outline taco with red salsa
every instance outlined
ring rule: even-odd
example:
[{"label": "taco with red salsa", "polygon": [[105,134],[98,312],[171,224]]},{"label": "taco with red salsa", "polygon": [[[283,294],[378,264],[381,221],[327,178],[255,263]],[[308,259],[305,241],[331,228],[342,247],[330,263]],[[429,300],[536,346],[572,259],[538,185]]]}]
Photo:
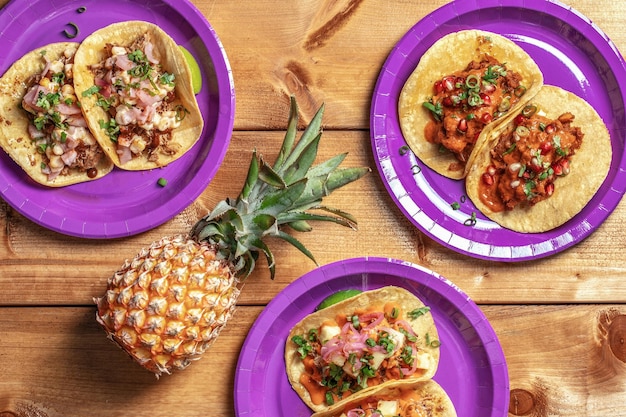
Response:
[{"label": "taco with red salsa", "polygon": [[594,196],[606,178],[611,164],[612,150],[610,135],[603,121],[591,105],[581,98],[561,88],[545,85],[534,98],[519,111],[510,115],[505,124],[490,133],[479,145],[474,162],[466,177],[467,194],[479,210],[489,218],[504,227],[518,232],[535,233],[548,231],[562,225],[581,211]]},{"label": "taco with red salsa", "polygon": [[179,158],[189,150],[200,137],[203,127],[203,120],[193,90],[190,70],[183,53],[173,39],[156,25],[141,21],[127,21],[110,25],[94,32],[84,40],[76,53],[75,62],[75,87],[88,123],[101,146],[118,167],[127,170],[144,170],[165,166]]},{"label": "taco with red salsa", "polygon": [[285,359],[288,378],[295,391],[312,410],[318,412],[343,403],[354,395],[366,395],[376,390],[389,386],[402,386],[421,380],[432,378],[437,368],[440,354],[440,344],[437,331],[430,309],[412,293],[399,287],[390,286],[365,292],[313,313],[306,317],[293,327],[286,342]]},{"label": "taco with red salsa", "polygon": [[524,50],[505,37],[481,30],[466,30],[447,35],[436,42],[424,54],[402,89],[398,103],[399,121],[403,135],[408,145],[418,158],[431,169],[449,178],[460,179],[464,177],[471,162],[472,152],[481,133],[490,131],[510,113],[517,111],[538,92],[543,83],[543,76],[538,66]]},{"label": "taco with red salsa", "polygon": [[421,416],[444,417],[456,417],[457,413],[451,400],[442,387],[433,380],[424,380],[398,386],[388,386],[367,395],[355,394],[347,403],[332,407],[328,411],[316,413],[311,417],[417,417]]},{"label": "taco with red salsa", "polygon": [[79,43],[63,42],[50,44],[29,52],[16,61],[5,73],[0,80],[0,144],[6,153],[37,183],[51,187],[59,187],[98,179],[110,172],[114,165],[102,149],[88,127],[73,87],[74,57]]}]

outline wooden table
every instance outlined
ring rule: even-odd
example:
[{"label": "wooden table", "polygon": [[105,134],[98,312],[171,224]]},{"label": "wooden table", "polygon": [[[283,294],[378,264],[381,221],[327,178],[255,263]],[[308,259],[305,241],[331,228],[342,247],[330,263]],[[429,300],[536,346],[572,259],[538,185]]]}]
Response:
[{"label": "wooden table", "polygon": [[[271,241],[278,264],[276,280],[271,281],[263,261],[246,283],[237,313],[206,356],[186,370],[158,380],[135,364],[107,339],[94,319],[93,297],[102,293],[109,275],[142,247],[162,236],[183,232],[220,199],[237,195],[246,173],[243,169],[256,146],[269,158],[275,157],[285,128],[289,94],[296,94],[305,122],[322,102],[326,102],[325,129],[319,156],[326,158],[344,149],[350,152],[344,166],[375,166],[369,135],[369,106],[376,78],[391,48],[413,24],[447,1],[392,0],[247,1],[195,0],[195,4],[219,34],[233,69],[237,98],[235,129],[225,160],[213,182],[191,206],[166,224],[137,236],[111,240],[86,240],[57,234],[28,221],[4,202],[0,207],[0,416],[234,416],[233,389],[236,362],[246,334],[265,305],[288,284],[316,266],[284,242]],[[509,416],[626,416],[626,275],[625,238],[626,206],[623,201],[601,227],[583,242],[557,255],[532,262],[504,263],[477,260],[451,251],[419,232],[402,214],[389,195],[376,171],[330,196],[328,204],[349,210],[360,222],[356,232],[330,224],[317,224],[313,233],[298,236],[322,265],[348,258],[366,256],[389,257],[410,261],[441,273],[474,299],[489,319],[503,347],[509,369],[511,393]],[[601,27],[621,50],[626,50],[626,13],[619,1],[569,0],[565,1]]]}]

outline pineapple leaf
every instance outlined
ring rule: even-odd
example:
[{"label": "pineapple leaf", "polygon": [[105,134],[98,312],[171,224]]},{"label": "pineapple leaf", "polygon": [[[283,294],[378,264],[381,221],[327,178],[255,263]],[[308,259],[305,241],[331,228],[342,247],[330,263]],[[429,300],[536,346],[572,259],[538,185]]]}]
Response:
[{"label": "pineapple leaf", "polygon": [[352,167],[334,171],[329,174],[328,179],[325,184],[326,191],[326,195],[330,194],[334,190],[354,181],[360,178],[372,170],[368,167]]},{"label": "pineapple leaf", "polygon": [[270,193],[264,197],[259,206],[259,210],[277,217],[282,212],[289,210],[300,197],[306,186],[306,178],[292,184],[285,188]]},{"label": "pineapple leaf", "polygon": [[298,116],[298,109],[295,97],[292,95],[290,98],[290,110],[287,128],[282,146],[274,165],[275,170],[280,170],[284,161],[286,157],[291,151],[293,147],[295,140],[297,132]]},{"label": "pineapple leaf", "polygon": [[302,207],[321,202],[322,198],[328,195],[334,190],[343,186],[360,178],[372,170],[366,168],[348,168],[340,170],[333,169],[326,174],[325,170],[320,170],[321,174],[315,177],[309,177],[307,185],[300,198],[294,205],[296,207]]},{"label": "pineapple leaf", "polygon": [[[247,258],[245,267],[239,272],[246,277],[249,275],[254,267],[259,251],[262,251],[266,258],[271,275],[271,279],[274,279],[275,273],[275,259],[273,254],[269,248],[260,237],[252,233],[240,239],[237,246],[237,256],[240,258]],[[251,248],[255,250],[250,251]]]},{"label": "pineapple leaf", "polygon": [[[351,214],[341,210],[326,206],[318,206],[317,208],[320,210],[324,210],[344,219],[345,219],[353,225],[356,226],[357,222],[356,218],[352,215]],[[356,227],[350,226],[354,228]]]},{"label": "pineapple leaf", "polygon": [[324,108],[324,104],[322,104],[311,121],[302,134],[298,142],[293,149],[293,150],[287,157],[284,163],[277,171],[282,174],[287,169],[296,163],[299,159],[302,153],[308,146],[317,137],[321,130],[321,125]]},{"label": "pineapple leaf", "polygon": [[317,261],[314,258],[311,252],[300,242],[292,236],[280,230],[276,236],[284,240],[292,245],[314,262],[317,267],[318,265]]},{"label": "pineapple leaf", "polygon": [[287,185],[281,176],[273,169],[261,158],[261,166],[259,174],[259,178],[265,183],[276,188],[280,188],[281,189],[286,187]]},{"label": "pineapple leaf", "polygon": [[223,234],[217,224],[211,223],[208,224],[199,222],[195,226],[199,226],[192,231],[192,235],[196,234],[195,235],[199,241],[205,240],[210,237],[214,237],[223,238]]},{"label": "pineapple leaf", "polygon": [[259,214],[255,216],[254,216],[252,220],[254,224],[258,227],[259,230],[264,231],[268,230],[269,229],[276,223],[276,219],[274,216],[267,214]]},{"label": "pineapple leaf", "polygon": [[287,167],[287,170],[284,176],[286,183],[291,183],[300,180],[306,176],[314,161],[317,155],[319,143],[321,136],[321,132],[303,149],[302,153],[296,162],[291,167]]},{"label": "pineapple leaf", "polygon": [[292,228],[293,230],[301,232],[308,232],[312,231],[313,228],[306,221],[302,220],[297,220],[295,221],[291,221],[285,224]]},{"label": "pineapple leaf", "polygon": [[[231,210],[235,210],[235,207],[231,206],[229,199],[223,200],[217,203],[213,209],[208,216],[206,216],[204,220],[209,221],[216,219],[222,216],[226,213]],[[198,228],[198,225],[195,227]]]},{"label": "pineapple leaf", "polygon": [[255,244],[258,248],[262,250],[267,260],[269,271],[270,269],[270,276],[273,281],[275,277],[275,259],[273,254],[267,245],[260,239],[256,239]]},{"label": "pineapple leaf", "polygon": [[256,252],[249,252],[248,256],[243,256],[235,259],[234,269],[238,277],[243,277],[243,279],[247,278],[254,269],[256,265],[256,260],[258,256]]},{"label": "pineapple leaf", "polygon": [[285,225],[300,233],[313,230],[308,221],[325,221],[356,229],[356,219],[348,213],[322,205],[322,199],[336,189],[356,180],[371,171],[368,167],[339,169],[346,156],[345,152],[314,166],[322,134],[322,117],[325,109],[323,103],[298,139],[298,110],[295,97],[291,95],[289,119],[282,146],[272,167],[254,150],[244,185],[237,199],[227,199],[217,204],[213,210],[192,228],[191,236],[201,241],[206,241],[215,246],[219,257],[229,261],[238,275],[247,277],[254,269],[261,252],[266,256],[272,279],[275,274],[275,261],[274,256],[264,241],[266,237],[277,237],[289,243],[318,265],[311,253],[301,242],[281,229]]},{"label": "pineapple leaf", "polygon": [[307,173],[307,177],[311,178],[320,177],[325,177],[331,172],[337,168],[343,161],[347,155],[347,153],[343,153],[335,156],[311,168]]},{"label": "pineapple leaf", "polygon": [[245,199],[249,196],[251,191],[256,183],[259,176],[259,169],[258,162],[256,154],[256,150],[254,150],[253,153],[250,164],[246,180],[243,189],[241,193],[241,197]]},{"label": "pineapple leaf", "polygon": [[286,224],[290,225],[295,222],[304,221],[326,221],[335,223],[356,230],[356,220],[351,216],[337,210],[333,212],[338,216],[330,216],[319,214],[304,212],[291,212],[280,216],[278,220],[278,225]]}]

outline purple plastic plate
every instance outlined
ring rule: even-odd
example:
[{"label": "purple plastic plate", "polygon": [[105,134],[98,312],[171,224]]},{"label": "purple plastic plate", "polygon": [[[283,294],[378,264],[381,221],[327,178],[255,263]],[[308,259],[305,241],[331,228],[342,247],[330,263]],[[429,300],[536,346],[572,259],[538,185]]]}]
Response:
[{"label": "purple plastic plate", "polygon": [[[52,42],[69,41],[62,31],[72,30],[68,23],[73,22],[79,27],[79,34],[73,41],[80,41],[93,31],[112,23],[129,20],[143,20],[157,24],[195,56],[201,68],[204,84],[197,98],[205,123],[201,138],[191,150],[178,160],[164,168],[132,172],[115,169],[108,175],[96,181],[59,188],[49,188],[36,184],[4,152],[0,152],[0,192],[3,199],[24,216],[47,228],[64,234],[87,238],[113,238],[133,235],[154,228],[181,212],[203,192],[219,168],[229,144],[234,120],[235,95],[232,74],[225,52],[215,32],[202,14],[189,1],[171,0],[87,0],[79,2],[68,0],[31,0],[27,2],[14,0],[0,10],[0,73],[4,73],[12,63],[28,51]],[[161,188],[157,183],[160,177],[168,180],[167,186]],[[86,7],[84,12],[77,11],[80,6]]]},{"label": "purple plastic plate", "polygon": [[339,290],[348,289],[370,290],[390,285],[406,288],[420,298],[431,309],[441,342],[441,354],[439,366],[434,378],[447,391],[457,410],[459,417],[501,417],[507,414],[509,399],[509,381],[505,359],[496,335],[480,309],[452,283],[435,273],[417,265],[397,260],[378,258],[356,258],[330,264],[314,270],[291,283],[269,303],[256,320],[243,345],[237,366],[234,391],[235,412],[238,417],[309,417],[312,412],[291,387],[287,378],[284,357],[284,348],[290,329],[305,316],[311,313],[323,299]]},{"label": "purple plastic plate", "polygon": [[[601,30],[579,13],[556,1],[530,0],[465,0],[452,2],[436,10],[417,23],[394,47],[380,73],[372,99],[370,128],[372,145],[379,172],[392,198],[407,218],[424,233],[450,249],[476,258],[504,261],[520,261],[540,258],[557,253],[583,240],[600,225],[620,202],[626,187],[624,152],[626,122],[625,105],[626,72],[623,59],[613,44]],[[412,152],[401,155],[399,151],[406,144],[398,123],[397,102],[401,89],[422,55],[436,40],[451,32],[474,28],[498,33],[512,40],[528,52],[539,65],[544,75],[545,83],[559,86],[584,98],[597,110],[609,129],[613,148],[613,158],[609,175],[598,192],[582,212],[560,227],[545,233],[523,234],[505,229],[481,215],[465,194],[464,182],[447,179],[422,165]],[[477,212],[477,223],[472,228],[463,224]],[[454,211],[450,205],[455,202],[461,203],[460,209]]]}]

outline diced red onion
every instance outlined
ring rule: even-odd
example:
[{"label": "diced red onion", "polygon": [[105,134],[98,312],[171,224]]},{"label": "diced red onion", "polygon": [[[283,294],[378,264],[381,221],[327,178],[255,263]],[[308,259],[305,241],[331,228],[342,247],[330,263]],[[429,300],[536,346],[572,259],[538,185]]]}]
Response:
[{"label": "diced red onion", "polygon": [[144,50],[146,57],[148,61],[154,64],[158,64],[159,63],[158,59],[154,56],[154,45],[150,42],[146,42]]},{"label": "diced red onion", "polygon": [[128,55],[116,55],[115,58],[115,66],[122,70],[127,71],[133,68],[135,65],[128,57]]},{"label": "diced red onion", "polygon": [[75,162],[77,157],[77,153],[76,151],[72,149],[73,150],[69,150],[61,155],[62,160],[66,166],[70,166]]}]

